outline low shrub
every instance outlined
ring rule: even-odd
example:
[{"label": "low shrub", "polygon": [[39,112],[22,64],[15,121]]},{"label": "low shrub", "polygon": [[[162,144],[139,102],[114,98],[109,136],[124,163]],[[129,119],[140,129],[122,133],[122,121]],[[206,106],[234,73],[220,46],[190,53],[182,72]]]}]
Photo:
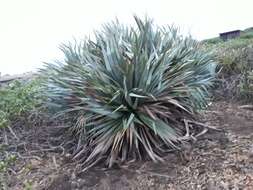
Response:
[{"label": "low shrub", "polygon": [[40,87],[40,79],[35,79],[30,81],[15,81],[5,86],[0,88],[0,128],[20,123],[27,125],[31,124],[33,120],[36,122],[37,116],[43,99],[39,91]]}]

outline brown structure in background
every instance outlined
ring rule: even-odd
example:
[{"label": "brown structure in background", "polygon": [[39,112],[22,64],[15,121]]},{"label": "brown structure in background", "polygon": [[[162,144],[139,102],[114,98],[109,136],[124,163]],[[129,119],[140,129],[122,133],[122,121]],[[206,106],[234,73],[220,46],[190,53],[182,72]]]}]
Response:
[{"label": "brown structure in background", "polygon": [[241,30],[233,30],[235,31],[223,32],[225,33],[220,33],[220,38],[225,41],[229,39],[231,39],[239,37],[241,33]]}]

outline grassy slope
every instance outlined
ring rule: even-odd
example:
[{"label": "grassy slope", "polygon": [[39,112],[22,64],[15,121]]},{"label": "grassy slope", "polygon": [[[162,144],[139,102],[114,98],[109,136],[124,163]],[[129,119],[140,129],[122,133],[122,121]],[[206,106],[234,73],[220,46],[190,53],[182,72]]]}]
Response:
[{"label": "grassy slope", "polygon": [[218,37],[210,38],[211,39],[206,39],[202,41],[203,43],[211,45],[212,44],[226,44],[227,42],[236,41],[243,41],[251,39],[253,39],[253,27],[249,27],[251,28],[248,28],[242,31],[241,36],[238,38],[231,40],[225,42],[223,41]]},{"label": "grassy slope", "polygon": [[205,40],[202,41],[203,47],[205,49],[213,52],[217,61],[220,65],[222,69],[220,75],[220,79],[225,79],[225,81],[221,88],[226,90],[228,93],[224,95],[228,98],[234,98],[242,100],[253,101],[253,28],[249,28],[244,30],[239,38],[232,39],[227,41],[223,41],[217,37]]}]

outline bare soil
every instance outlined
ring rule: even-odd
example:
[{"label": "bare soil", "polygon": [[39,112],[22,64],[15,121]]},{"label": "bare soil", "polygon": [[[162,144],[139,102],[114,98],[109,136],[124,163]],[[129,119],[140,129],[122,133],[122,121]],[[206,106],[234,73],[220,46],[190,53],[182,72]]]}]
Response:
[{"label": "bare soil", "polygon": [[[55,151],[47,151],[42,149],[39,155],[35,152],[30,151],[29,156],[25,157],[20,156],[8,174],[7,181],[8,188],[12,190],[30,189],[47,190],[130,190],[166,190],[164,189],[179,190],[228,190],[232,189],[237,190],[253,190],[253,111],[242,108],[237,104],[231,104],[223,102],[215,102],[207,111],[200,113],[200,120],[207,125],[222,129],[222,131],[215,131],[211,130],[200,138],[194,143],[190,147],[186,147],[183,153],[172,153],[167,155],[164,163],[153,163],[149,161],[129,163],[120,167],[116,167],[112,169],[106,169],[98,167],[85,172],[80,172],[76,166],[70,159],[68,154],[60,151],[60,147]],[[34,144],[39,144],[40,132],[33,132],[33,138]]]}]

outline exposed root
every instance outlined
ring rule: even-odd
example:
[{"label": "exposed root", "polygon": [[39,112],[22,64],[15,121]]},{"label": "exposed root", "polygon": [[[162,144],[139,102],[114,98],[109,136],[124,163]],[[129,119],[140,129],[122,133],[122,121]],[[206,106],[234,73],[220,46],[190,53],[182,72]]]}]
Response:
[{"label": "exposed root", "polygon": [[201,127],[213,130],[217,131],[221,131],[223,130],[216,128],[218,127],[212,126],[210,126],[206,124],[195,121],[189,120],[187,120],[189,123],[194,124]]},{"label": "exposed root", "polygon": [[[196,121],[188,120],[184,119],[184,122],[186,134],[178,140],[185,140],[187,141],[192,140],[196,141],[197,139],[197,137],[199,137],[207,133],[209,131],[207,130],[223,131],[220,129],[215,128],[217,127],[206,125],[208,124],[201,123]],[[200,127],[203,128],[199,133],[195,134],[196,132],[197,131],[193,129],[196,129],[196,127]],[[190,132],[191,130],[192,132],[192,133]]]}]

